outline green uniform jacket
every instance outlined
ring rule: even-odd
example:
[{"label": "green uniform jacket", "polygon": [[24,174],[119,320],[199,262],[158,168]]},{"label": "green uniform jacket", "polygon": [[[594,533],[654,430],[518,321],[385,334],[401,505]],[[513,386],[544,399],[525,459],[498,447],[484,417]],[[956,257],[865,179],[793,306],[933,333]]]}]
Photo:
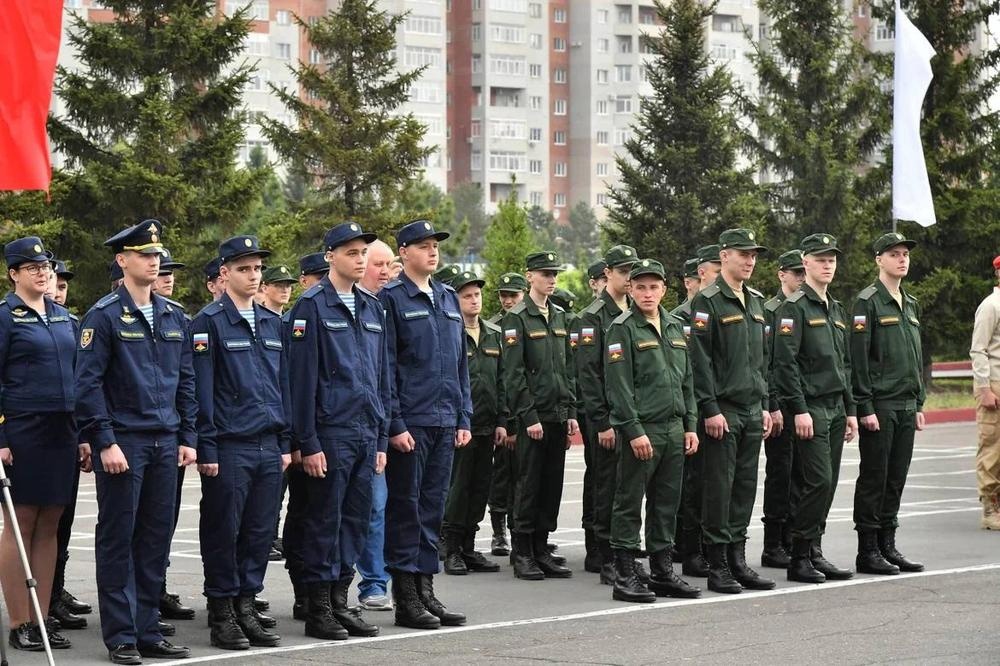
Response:
[{"label": "green uniform jacket", "polygon": [[690,358],[680,322],[660,306],[660,325],[662,337],[635,305],[614,320],[607,333],[604,351],[606,381],[611,423],[620,432],[626,442],[648,433],[666,433],[671,419],[682,418],[685,432],[695,432],[697,417]]},{"label": "green uniform jacket", "polygon": [[687,299],[672,310],[671,309],[670,314],[682,322],[683,332],[686,339],[690,339],[691,331],[690,321],[691,317],[691,299]]},{"label": "green uniform jacket", "polygon": [[577,415],[585,414],[583,400],[579,385],[579,381],[577,375],[576,352],[579,345],[579,323],[580,315],[574,312],[566,311],[567,325],[569,332],[569,341],[570,355],[567,362],[570,371],[574,376],[575,394]]},{"label": "green uniform jacket", "polygon": [[850,338],[852,387],[859,417],[875,414],[876,405],[893,409],[912,409],[921,410],[925,399],[925,388],[922,374],[923,364],[920,331],[920,310],[918,302],[906,292],[902,292],[903,310],[881,281],[877,281],[859,293],[854,306]]},{"label": "green uniform jacket", "polygon": [[492,435],[497,427],[506,427],[507,421],[506,411],[507,409],[502,376],[502,339],[500,327],[480,319],[479,343],[466,333],[467,352],[473,410],[471,422],[471,431],[473,435]]},{"label": "green uniform jacket", "polygon": [[580,313],[578,325],[579,340],[575,355],[578,382],[584,410],[590,424],[599,432],[611,429],[610,413],[605,391],[603,358],[605,333],[613,321],[623,312],[605,290],[589,305]]},{"label": "green uniform jacket", "polygon": [[781,408],[776,384],[773,378],[773,348],[774,334],[777,324],[777,311],[785,299],[784,291],[779,290],[775,296],[764,303],[765,319],[765,347],[767,363],[767,380],[769,392],[769,411],[774,412]]},{"label": "green uniform jacket", "polygon": [[695,393],[701,416],[706,419],[721,414],[720,401],[742,406],[760,404],[765,411],[768,407],[765,356],[765,323],[762,293],[743,285],[745,307],[721,276],[692,299],[692,320],[691,351]]},{"label": "green uniform jacket", "polygon": [[845,314],[840,302],[828,296],[828,307],[808,284],[803,284],[800,290],[791,295],[777,310],[777,328],[774,332],[774,349],[773,372],[780,402],[794,415],[808,413],[807,401],[841,396],[848,416],[855,416],[855,410],[850,383],[850,363],[847,348]]},{"label": "green uniform jacket", "polygon": [[520,428],[544,422],[564,422],[570,418],[576,419],[574,374],[569,364],[571,356],[565,310],[552,303],[548,303],[549,315],[548,322],[531,298],[527,298],[510,310],[502,319],[503,353],[502,374],[507,400],[509,418],[517,418]]}]

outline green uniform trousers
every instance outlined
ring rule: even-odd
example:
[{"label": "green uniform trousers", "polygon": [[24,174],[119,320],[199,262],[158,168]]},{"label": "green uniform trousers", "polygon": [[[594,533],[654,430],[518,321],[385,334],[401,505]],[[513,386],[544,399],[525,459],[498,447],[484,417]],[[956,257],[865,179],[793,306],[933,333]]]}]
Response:
[{"label": "green uniform trousers", "polygon": [[743,406],[720,402],[719,407],[730,428],[719,441],[708,437],[698,446],[703,458],[703,476],[702,531],[705,544],[727,544],[745,540],[756,494],[758,463],[763,431],[761,405]]},{"label": "green uniform trousers", "polygon": [[514,452],[505,447],[497,447],[493,450],[492,471],[488,501],[490,512],[508,513],[512,502],[514,487],[513,464]]},{"label": "green uniform trousers", "polygon": [[764,444],[766,460],[763,499],[763,511],[762,522],[766,524],[774,523],[783,524],[790,521],[792,512],[792,471],[794,423],[794,416],[783,412],[784,424],[782,432],[777,436],[765,440]]},{"label": "green uniform trousers", "polygon": [[586,417],[579,411],[578,421],[583,442],[585,468],[583,481],[581,526],[585,531],[593,529],[594,487],[594,476],[593,447],[597,443],[592,439]]},{"label": "green uniform trousers", "polygon": [[916,408],[915,403],[911,409],[900,410],[875,408],[881,430],[875,432],[860,427],[860,471],[855,488],[854,507],[854,521],[857,530],[873,530],[898,527],[898,512],[912,454],[916,429]]},{"label": "green uniform trousers", "polygon": [[443,523],[445,527],[475,532],[484,516],[490,489],[493,459],[493,435],[474,435],[467,446],[455,449],[452,467],[451,481],[446,503]]},{"label": "green uniform trousers", "polygon": [[620,437],[616,435],[616,447],[610,450],[601,447],[598,441],[598,432],[596,428],[590,428],[588,438],[591,444],[591,460],[593,468],[592,483],[592,503],[591,507],[592,524],[595,536],[599,540],[608,541],[611,537],[611,524],[615,493],[619,454],[622,449],[623,444]]},{"label": "green uniform trousers", "polygon": [[556,530],[562,493],[565,464],[567,428],[567,423],[542,422],[544,436],[539,440],[530,439],[524,429],[518,429],[516,448],[517,481],[514,495],[512,531],[520,533],[551,532]]},{"label": "green uniform trousers", "polygon": [[636,550],[640,548],[640,529],[642,525],[642,500],[645,493],[645,541],[647,552],[654,553],[668,549],[673,545],[675,537],[675,521],[680,500],[684,465],[684,432],[682,420],[678,418],[646,429],[652,445],[653,457],[643,462],[637,459],[628,443],[622,444],[618,462],[611,528],[611,547],[617,549]]},{"label": "green uniform trousers", "polygon": [[[698,543],[701,539],[702,486],[703,456],[700,446],[698,451],[693,455],[685,456],[683,463],[683,476],[682,493],[678,517],[678,540],[683,539],[684,543]],[[698,430],[699,442],[704,442],[706,438],[704,431],[699,424]]]},{"label": "green uniform trousers", "polygon": [[793,471],[793,481],[796,491],[796,503],[793,514],[792,537],[810,540],[819,539],[825,532],[826,521],[834,496],[838,481],[846,427],[846,415],[841,396],[837,396],[824,401],[816,400],[807,402],[808,411],[813,420],[814,438],[809,440],[794,438]]}]

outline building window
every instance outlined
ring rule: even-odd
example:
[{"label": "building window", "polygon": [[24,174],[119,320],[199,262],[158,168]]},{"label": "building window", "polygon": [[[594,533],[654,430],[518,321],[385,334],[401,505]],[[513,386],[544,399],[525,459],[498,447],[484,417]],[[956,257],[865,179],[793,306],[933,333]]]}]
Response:
[{"label": "building window", "polygon": [[553,50],[557,52],[566,52],[566,39],[559,37],[553,38]]},{"label": "building window", "polygon": [[567,173],[567,164],[564,162],[556,162],[554,165],[554,175],[557,177],[566,177]]},{"label": "building window", "polygon": [[529,37],[529,43],[532,49],[543,49],[543,34],[532,33]]},{"label": "building window", "polygon": [[430,83],[422,82],[417,82],[412,85],[410,89],[410,102],[433,103],[441,103],[441,86]]},{"label": "building window", "polygon": [[421,67],[426,66],[432,69],[438,69],[441,65],[441,50],[437,48],[409,46],[404,49],[404,65],[408,67]]},{"label": "building window", "polygon": [[555,23],[559,24],[563,24],[567,22],[567,14],[566,9],[558,8],[553,10],[553,19]]},{"label": "building window", "polygon": [[607,195],[604,193],[600,193],[596,195],[596,204],[600,206],[607,206]]},{"label": "building window", "polygon": [[616,5],[617,19],[618,23],[627,24],[632,24],[632,10],[630,5]]},{"label": "building window", "polygon": [[267,34],[257,33],[250,33],[244,39],[243,46],[249,56],[267,56],[269,52],[269,39]]},{"label": "building window", "polygon": [[553,141],[554,145],[566,145],[566,131],[556,131],[553,136],[555,137]]},{"label": "building window", "polygon": [[604,69],[597,69],[596,72],[596,80],[598,84],[607,84],[609,81],[609,74],[608,70]]},{"label": "building window", "polygon": [[523,172],[525,167],[525,155],[520,153],[501,151],[494,151],[490,153],[489,161],[491,170],[512,172]]},{"label": "building window", "polygon": [[615,113],[632,113],[632,96],[618,96],[616,99],[616,104]]},{"label": "building window", "polygon": [[470,124],[470,137],[477,138],[481,136],[481,120],[473,120]]},{"label": "building window", "polygon": [[597,52],[602,53],[607,53],[609,49],[609,40],[606,38],[598,38],[596,44]]},{"label": "building window", "polygon": [[607,9],[598,9],[596,13],[596,22],[599,24],[608,24],[609,13]]},{"label": "building window", "polygon": [[444,131],[444,123],[441,115],[433,114],[413,114],[415,119],[426,127],[426,134],[436,136],[442,135]]},{"label": "building window", "polygon": [[441,18],[434,16],[426,16],[409,14],[406,18],[404,26],[404,32],[412,34],[435,35],[441,35],[443,27]]},{"label": "building window", "polygon": [[598,100],[596,103],[596,115],[608,115],[608,104],[606,100]]},{"label": "building window", "polygon": [[529,131],[529,140],[534,142],[538,142],[542,140],[542,128],[532,127]]},{"label": "building window", "polygon": [[567,81],[567,70],[563,68],[556,68],[553,72],[553,79],[555,83],[560,84],[565,84]]},{"label": "building window", "polygon": [[[248,20],[257,20],[266,21],[270,19],[269,12],[269,0],[253,0],[247,16]],[[246,0],[226,0],[224,8],[225,14],[229,16],[234,15],[248,4]],[[91,5],[95,8],[99,8],[99,3],[91,1]]]},{"label": "building window", "polygon": [[711,57],[717,60],[734,60],[737,55],[737,49],[728,45],[724,42],[718,42],[712,41],[710,48],[710,53]]},{"label": "building window", "polygon": [[288,60],[291,58],[291,45],[288,43],[275,43],[275,57],[279,59]]},{"label": "building window", "polygon": [[479,42],[481,39],[481,24],[477,23],[473,23],[471,27],[471,40],[474,42]]},{"label": "building window", "polygon": [[609,141],[609,131],[596,131],[596,145],[607,145]]},{"label": "building window", "polygon": [[491,39],[496,42],[515,44],[524,44],[526,31],[523,26],[504,24],[499,23],[490,25]]},{"label": "building window", "polygon": [[554,105],[554,115],[567,115],[567,99],[556,99]]},{"label": "building window", "polygon": [[875,29],[875,37],[876,41],[888,41],[894,39],[894,31],[889,28],[883,21],[877,21]]},{"label": "building window", "polygon": [[474,54],[471,59],[471,73],[482,73],[482,58],[479,54]]},{"label": "building window", "polygon": [[489,8],[496,11],[504,11],[516,13],[525,13],[528,8],[527,0],[489,0]]},{"label": "building window", "polygon": [[500,55],[495,55],[490,57],[490,72],[497,75],[520,76],[524,76],[526,65],[526,61],[524,57]]},{"label": "building window", "polygon": [[471,170],[478,171],[482,169],[482,156],[481,152],[477,151],[472,151],[470,159],[470,166]]},{"label": "building window", "polygon": [[542,66],[539,64],[531,64],[529,67],[530,78],[541,78],[542,70]]},{"label": "building window", "polygon": [[535,18],[541,18],[542,14],[542,7],[541,3],[534,2],[529,4],[529,13],[530,17]]},{"label": "building window", "polygon": [[287,26],[291,24],[291,13],[287,10],[278,10],[275,14],[275,21],[278,25],[283,26]]},{"label": "building window", "polygon": [[632,36],[620,36],[616,36],[617,49],[618,53],[625,54],[632,53]]},{"label": "building window", "polygon": [[616,71],[616,82],[620,83],[627,82],[631,82],[632,78],[632,65],[618,65],[615,67]]},{"label": "building window", "polygon": [[554,206],[558,208],[562,208],[566,206],[566,195],[563,193],[556,193],[553,198]]},{"label": "building window", "polygon": [[600,163],[597,163],[596,168],[596,176],[608,176],[608,164],[603,162]]},{"label": "building window", "polygon": [[529,99],[529,108],[532,110],[541,110],[543,107],[543,98],[540,96],[531,96]]},{"label": "building window", "polygon": [[543,164],[541,160],[530,160],[529,165],[529,172],[534,175],[540,175],[542,172]]},{"label": "building window", "polygon": [[614,146],[624,146],[631,137],[630,129],[620,129],[615,129],[614,138]]},{"label": "building window", "polygon": [[536,206],[541,206],[543,199],[543,193],[538,191],[532,191],[530,194],[530,201],[531,205]]},{"label": "building window", "polygon": [[316,48],[311,48],[309,54],[309,63],[315,65],[321,64],[322,60],[320,52]]},{"label": "building window", "polygon": [[491,137],[499,139],[524,139],[525,135],[526,125],[525,121],[496,119],[490,121],[491,133]]}]

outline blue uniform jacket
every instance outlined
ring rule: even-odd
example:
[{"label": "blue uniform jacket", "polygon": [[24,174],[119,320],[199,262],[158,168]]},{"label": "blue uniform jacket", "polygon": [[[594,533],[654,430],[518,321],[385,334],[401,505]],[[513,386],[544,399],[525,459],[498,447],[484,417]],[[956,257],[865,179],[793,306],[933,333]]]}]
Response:
[{"label": "blue uniform jacket", "polygon": [[303,293],[289,313],[286,335],[290,378],[291,416],[293,435],[303,455],[312,455],[322,451],[320,439],[345,439],[375,441],[379,452],[386,452],[388,441],[388,411],[391,378],[383,311],[378,299],[362,289],[354,288],[356,318],[352,316],[328,278],[324,279]]},{"label": "blue uniform jacket", "polygon": [[[0,414],[11,412],[73,412],[75,408],[74,363],[76,351],[75,318],[65,308],[45,298],[47,325],[38,314],[13,293],[8,293],[0,303]],[[7,446],[2,426],[0,428],[0,448]]]},{"label": "blue uniform jacket", "polygon": [[197,427],[198,433],[198,463],[203,464],[218,464],[218,447],[228,441],[245,442],[263,435],[276,435],[282,452],[289,453],[289,423],[283,396],[287,395],[287,370],[284,359],[280,316],[254,303],[256,335],[227,293],[221,299],[206,306],[193,320],[190,330],[198,405]]},{"label": "blue uniform jacket", "polygon": [[385,308],[390,360],[393,368],[390,436],[398,435],[412,426],[470,429],[472,406],[464,327],[456,293],[452,288],[432,279],[433,300],[402,272],[399,278],[387,284],[378,295]]},{"label": "blue uniform jacket", "polygon": [[182,305],[161,296],[153,295],[154,333],[123,285],[97,302],[85,316],[81,325],[76,371],[77,418],[82,440],[92,444],[96,452],[122,440],[140,442],[143,434],[177,434],[179,444],[195,447],[197,442],[195,423],[197,407],[190,340]]}]

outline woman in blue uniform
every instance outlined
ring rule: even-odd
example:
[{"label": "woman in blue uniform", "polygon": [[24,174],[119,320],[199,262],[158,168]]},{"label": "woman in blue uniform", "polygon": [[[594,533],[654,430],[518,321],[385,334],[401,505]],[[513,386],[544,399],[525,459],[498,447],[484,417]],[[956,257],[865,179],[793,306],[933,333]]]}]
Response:
[{"label": "woman in blue uniform", "polygon": [[[74,475],[78,474],[76,430],[73,415],[75,401],[73,368],[76,344],[73,323],[69,311],[44,296],[50,280],[52,253],[45,251],[37,236],[14,240],[3,248],[13,292],[0,301],[0,414],[0,456],[11,479],[15,511],[31,570],[38,583],[37,592],[43,618],[47,616],[57,552],[57,530],[61,514],[72,499]],[[33,621],[25,576],[9,518],[4,507],[4,528],[0,542],[0,578],[12,628],[9,637],[11,647],[39,652],[43,647],[36,617]],[[55,632],[49,631],[51,648],[69,648],[71,642]]]}]

